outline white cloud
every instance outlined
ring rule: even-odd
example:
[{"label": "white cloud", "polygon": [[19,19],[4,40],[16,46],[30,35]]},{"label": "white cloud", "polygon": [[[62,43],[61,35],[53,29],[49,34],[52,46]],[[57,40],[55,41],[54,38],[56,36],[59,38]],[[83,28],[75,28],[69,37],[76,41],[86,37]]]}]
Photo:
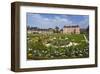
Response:
[{"label": "white cloud", "polygon": [[32,21],[31,22],[33,21],[34,22],[30,25],[36,26],[40,28],[55,28],[55,26],[57,26],[61,28],[63,28],[64,25],[71,24],[73,22],[67,19],[68,18],[64,18],[57,16],[52,17],[54,18],[43,17],[42,15],[38,14],[31,14],[32,18],[31,16]]}]

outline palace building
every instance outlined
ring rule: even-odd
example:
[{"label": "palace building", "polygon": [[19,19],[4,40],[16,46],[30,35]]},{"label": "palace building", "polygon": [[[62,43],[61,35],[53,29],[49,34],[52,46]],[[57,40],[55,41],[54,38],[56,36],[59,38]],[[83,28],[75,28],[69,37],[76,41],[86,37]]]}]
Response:
[{"label": "palace building", "polygon": [[27,33],[50,33],[48,34],[53,33],[53,29],[32,29],[27,31],[29,32]]},{"label": "palace building", "polygon": [[76,26],[64,26],[63,31],[63,33],[70,34],[80,34],[80,28],[77,24]]},{"label": "palace building", "polygon": [[[76,26],[64,26],[63,29],[59,30],[60,32],[58,33],[71,34],[80,34],[80,28],[77,24]],[[57,29],[48,28],[50,29],[43,29],[35,28],[31,28],[33,29],[28,29],[28,33],[50,33],[48,34],[53,33],[55,33],[53,32]]]}]

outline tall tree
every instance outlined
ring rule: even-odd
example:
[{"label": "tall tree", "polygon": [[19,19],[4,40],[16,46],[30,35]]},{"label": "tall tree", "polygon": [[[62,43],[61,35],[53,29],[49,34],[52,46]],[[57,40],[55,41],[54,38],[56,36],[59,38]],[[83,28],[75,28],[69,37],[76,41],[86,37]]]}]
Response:
[{"label": "tall tree", "polygon": [[57,34],[58,32],[59,34],[59,27],[56,26],[55,29]]}]

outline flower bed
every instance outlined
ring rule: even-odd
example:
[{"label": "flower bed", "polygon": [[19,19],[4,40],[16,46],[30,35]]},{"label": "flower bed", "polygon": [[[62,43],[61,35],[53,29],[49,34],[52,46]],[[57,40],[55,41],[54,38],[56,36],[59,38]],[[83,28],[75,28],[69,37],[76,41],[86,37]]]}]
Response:
[{"label": "flower bed", "polygon": [[89,44],[85,42],[83,34],[76,34],[78,35],[74,34],[73,35],[61,34],[28,34],[27,43],[27,58],[30,59],[40,60],[47,59],[59,59],[63,58],[61,59],[77,58],[82,58],[89,57]]}]

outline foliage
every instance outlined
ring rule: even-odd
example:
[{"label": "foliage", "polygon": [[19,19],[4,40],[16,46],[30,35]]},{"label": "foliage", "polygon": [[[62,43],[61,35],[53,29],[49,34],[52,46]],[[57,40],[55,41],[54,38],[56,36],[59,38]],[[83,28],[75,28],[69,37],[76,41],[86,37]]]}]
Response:
[{"label": "foliage", "polygon": [[[84,38],[83,34],[70,34],[72,35],[57,33],[57,34],[55,33],[53,34],[28,34],[27,37],[27,58],[30,59],[35,59],[39,60],[44,59],[61,59],[65,58],[63,59],[67,58],[65,59],[70,58],[82,58],[89,57],[89,44],[87,43],[86,42]],[[68,46],[71,42],[73,43],[77,43],[77,45],[73,45],[75,44]]]}]

